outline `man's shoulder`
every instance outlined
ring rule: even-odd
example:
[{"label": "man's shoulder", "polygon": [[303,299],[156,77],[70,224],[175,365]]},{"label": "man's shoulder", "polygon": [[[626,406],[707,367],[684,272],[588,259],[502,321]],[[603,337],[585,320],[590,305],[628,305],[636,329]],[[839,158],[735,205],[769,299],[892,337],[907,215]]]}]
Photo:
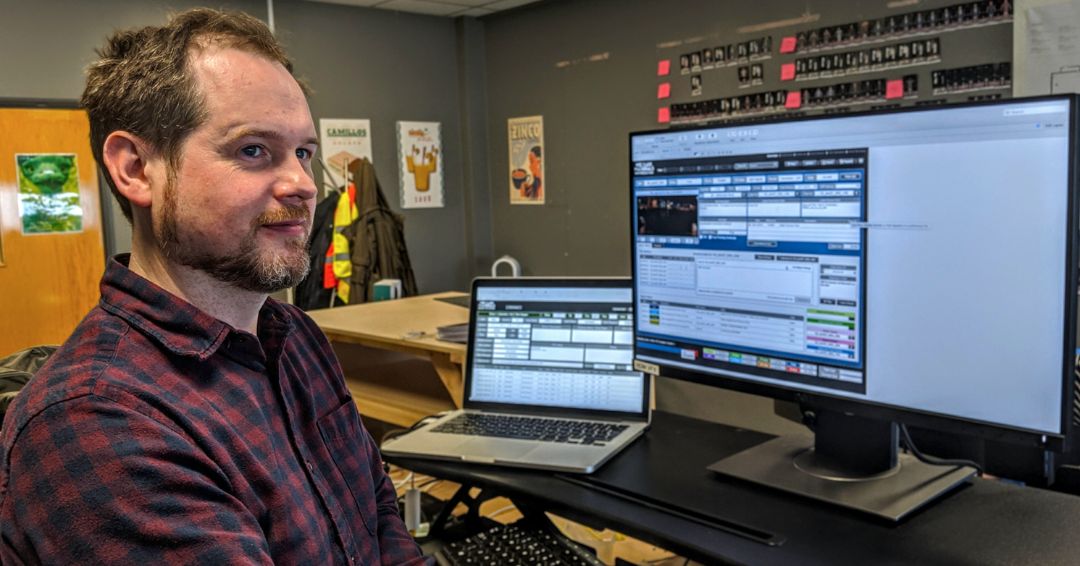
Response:
[{"label": "man's shoulder", "polygon": [[139,363],[138,356],[131,353],[144,348],[131,348],[124,345],[134,336],[141,342],[146,341],[136,332],[131,332],[131,326],[121,318],[107,312],[99,306],[94,308],[80,323],[72,334],[23,388],[5,416],[4,425],[5,439],[12,430],[16,431],[37,414],[51,406],[92,394],[95,386],[104,377],[110,380],[123,381],[133,373],[133,367]]}]

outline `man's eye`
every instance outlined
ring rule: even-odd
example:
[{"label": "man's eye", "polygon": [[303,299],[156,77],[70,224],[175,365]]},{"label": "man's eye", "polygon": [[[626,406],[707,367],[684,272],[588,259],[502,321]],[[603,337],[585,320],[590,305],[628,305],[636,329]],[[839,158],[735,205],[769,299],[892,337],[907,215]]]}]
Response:
[{"label": "man's eye", "polygon": [[304,148],[296,149],[296,154],[298,158],[302,160],[306,160],[312,157],[313,152]]},{"label": "man's eye", "polygon": [[260,146],[256,145],[248,146],[241,149],[242,154],[248,157],[258,157],[262,156],[265,152],[264,148]]}]

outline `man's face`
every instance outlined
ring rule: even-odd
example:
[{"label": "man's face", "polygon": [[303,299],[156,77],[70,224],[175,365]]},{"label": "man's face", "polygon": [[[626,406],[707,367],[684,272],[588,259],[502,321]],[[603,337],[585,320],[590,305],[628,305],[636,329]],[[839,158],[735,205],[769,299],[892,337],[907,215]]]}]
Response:
[{"label": "man's face", "polygon": [[528,154],[530,170],[534,177],[539,178],[541,177],[541,158],[537,157],[535,154],[530,151]]},{"label": "man's face", "polygon": [[299,86],[284,67],[247,52],[212,47],[192,56],[192,66],[207,109],[207,120],[190,134],[183,145],[181,162],[174,179],[155,178],[152,188],[154,201],[164,205],[153,207],[154,236],[167,261],[205,272],[218,280],[249,291],[269,293],[298,284],[308,272],[309,262],[306,250],[316,193],[310,162],[318,142],[306,100]]}]

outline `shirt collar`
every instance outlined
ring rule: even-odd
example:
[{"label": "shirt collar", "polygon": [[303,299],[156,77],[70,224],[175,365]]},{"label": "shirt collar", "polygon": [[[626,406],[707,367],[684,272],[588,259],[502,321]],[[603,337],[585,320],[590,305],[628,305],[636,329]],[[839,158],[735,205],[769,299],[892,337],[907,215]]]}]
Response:
[{"label": "shirt collar", "polygon": [[[193,357],[203,361],[211,357],[232,333],[251,335],[211,316],[129,269],[130,254],[120,254],[108,260],[100,286],[101,294],[100,307],[121,318],[177,355]],[[292,322],[290,314],[272,299],[267,299],[260,311],[258,324],[260,337],[266,333],[277,335],[287,334]]]}]

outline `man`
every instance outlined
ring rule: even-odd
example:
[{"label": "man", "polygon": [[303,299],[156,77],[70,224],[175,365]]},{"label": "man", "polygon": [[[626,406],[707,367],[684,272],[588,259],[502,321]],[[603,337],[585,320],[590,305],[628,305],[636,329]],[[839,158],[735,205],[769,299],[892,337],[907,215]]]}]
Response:
[{"label": "man", "polygon": [[537,200],[543,197],[543,188],[542,184],[543,170],[540,146],[533,146],[527,154],[532,179],[524,184],[521,189],[523,197],[532,200]]},{"label": "man", "polygon": [[101,283],[101,302],[22,392],[5,420],[0,451],[0,560],[5,564],[383,564],[428,564],[398,518],[395,489],[383,471],[377,448],[363,428],[332,350],[314,323],[296,308],[268,299],[268,293],[296,284],[307,272],[306,250],[316,190],[310,165],[318,141],[302,87],[291,75],[291,64],[265,26],[250,16],[197,9],[180,14],[166,25],[116,33],[100,52],[102,59],[90,69],[82,101],[89,114],[94,153],[133,228],[132,253],[111,258]]}]

